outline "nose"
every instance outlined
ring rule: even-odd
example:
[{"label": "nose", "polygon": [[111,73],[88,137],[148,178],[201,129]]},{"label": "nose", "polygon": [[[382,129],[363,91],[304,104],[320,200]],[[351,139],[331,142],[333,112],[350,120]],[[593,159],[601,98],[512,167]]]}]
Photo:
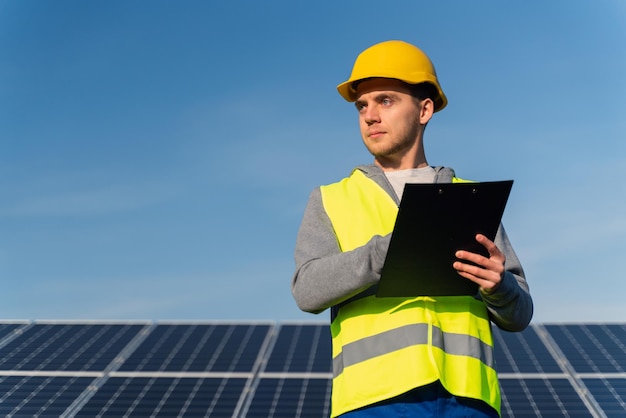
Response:
[{"label": "nose", "polygon": [[365,109],[363,115],[364,121],[369,125],[380,122],[380,116],[377,107],[374,105],[368,105]]}]

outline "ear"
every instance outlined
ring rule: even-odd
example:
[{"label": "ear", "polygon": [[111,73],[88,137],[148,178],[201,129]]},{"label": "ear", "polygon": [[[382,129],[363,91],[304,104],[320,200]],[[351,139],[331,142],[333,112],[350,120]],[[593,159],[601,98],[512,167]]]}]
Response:
[{"label": "ear", "polygon": [[420,101],[419,122],[421,125],[425,125],[429,122],[432,117],[434,113],[434,104],[433,99],[427,98]]}]

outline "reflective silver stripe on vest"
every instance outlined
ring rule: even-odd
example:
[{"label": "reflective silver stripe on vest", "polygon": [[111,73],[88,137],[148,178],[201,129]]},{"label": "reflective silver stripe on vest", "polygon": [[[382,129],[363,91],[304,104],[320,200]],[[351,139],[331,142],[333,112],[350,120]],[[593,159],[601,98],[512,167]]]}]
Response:
[{"label": "reflective silver stripe on vest", "polygon": [[[428,324],[411,324],[375,335],[344,345],[342,352],[333,359],[333,371],[334,377],[340,376],[344,368],[378,356],[411,346],[428,344]],[[494,368],[493,347],[472,336],[462,334],[444,333],[440,328],[432,326],[432,346],[442,349],[447,354],[461,355],[478,359],[488,366]]]}]

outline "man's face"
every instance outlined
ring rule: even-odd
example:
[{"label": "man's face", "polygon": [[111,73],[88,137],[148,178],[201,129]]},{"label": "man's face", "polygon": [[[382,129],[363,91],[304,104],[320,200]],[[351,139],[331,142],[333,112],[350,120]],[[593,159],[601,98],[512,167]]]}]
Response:
[{"label": "man's face", "polygon": [[369,152],[378,159],[384,159],[400,157],[410,149],[420,145],[423,126],[428,120],[424,120],[420,105],[403,82],[393,79],[375,78],[362,81],[356,88],[357,98],[355,105],[359,113],[359,121],[362,138]]}]

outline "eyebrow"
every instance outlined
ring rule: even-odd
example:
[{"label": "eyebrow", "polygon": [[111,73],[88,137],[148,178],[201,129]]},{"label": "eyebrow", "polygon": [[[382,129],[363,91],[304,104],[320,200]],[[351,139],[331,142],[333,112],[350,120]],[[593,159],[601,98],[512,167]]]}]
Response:
[{"label": "eyebrow", "polygon": [[382,91],[374,96],[373,98],[375,101],[379,101],[385,98],[390,97],[388,98],[399,99],[399,97],[400,97],[398,93],[392,90],[388,90],[386,91]]},{"label": "eyebrow", "polygon": [[384,91],[374,97],[375,100],[378,101],[382,100],[384,98],[389,97],[395,99],[399,99],[400,96],[395,92],[393,91]]},{"label": "eyebrow", "polygon": [[[396,93],[392,91],[382,91],[374,96],[373,99],[375,102],[379,102],[384,99],[386,98],[390,98],[395,100],[399,100],[400,96]],[[364,100],[358,99],[355,102],[355,106],[366,103],[368,101]]]}]

